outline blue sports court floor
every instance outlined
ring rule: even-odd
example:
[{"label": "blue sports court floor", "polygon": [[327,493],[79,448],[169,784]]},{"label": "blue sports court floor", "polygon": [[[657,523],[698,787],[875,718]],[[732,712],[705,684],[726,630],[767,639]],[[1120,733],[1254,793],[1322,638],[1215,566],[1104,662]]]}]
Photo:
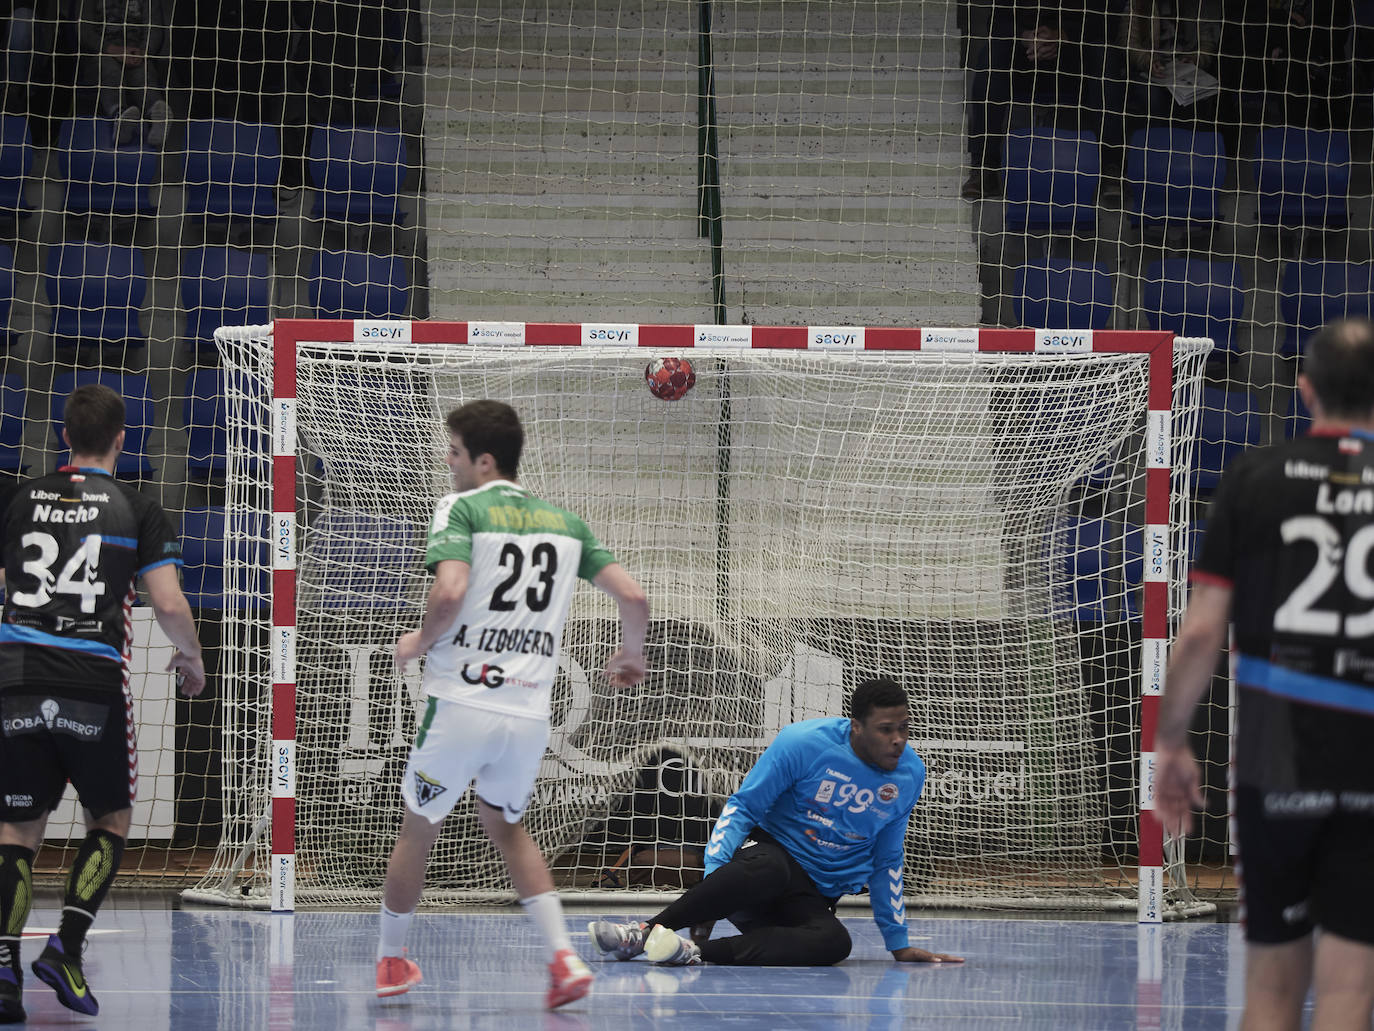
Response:
[{"label": "blue sports court floor", "polygon": [[[372,914],[321,912],[285,916],[206,909],[132,908],[119,904],[100,913],[86,959],[87,976],[102,1006],[98,1017],[86,1019],[61,1008],[49,990],[30,975],[25,981],[29,1026],[193,1031],[318,1031],[456,1029],[514,1031],[726,1028],[765,1031],[1013,1028],[1072,1029],[1225,1029],[1239,1025],[1243,956],[1238,925],[1189,921],[1140,930],[1135,923],[1098,920],[917,916],[911,921],[913,945],[967,956],[965,965],[898,965],[891,960],[865,910],[841,911],[856,943],[852,956],[838,967],[817,969],[659,968],[641,960],[618,962],[594,955],[584,928],[588,920],[614,914],[569,907],[574,943],[599,976],[591,996],[553,1014],[541,1009],[546,980],[541,944],[520,911],[419,914],[412,928],[411,955],[421,964],[426,982],[404,996],[382,1002],[373,997],[375,918]],[[56,907],[35,909],[24,946],[26,964],[41,948],[38,931],[55,927]]]}]

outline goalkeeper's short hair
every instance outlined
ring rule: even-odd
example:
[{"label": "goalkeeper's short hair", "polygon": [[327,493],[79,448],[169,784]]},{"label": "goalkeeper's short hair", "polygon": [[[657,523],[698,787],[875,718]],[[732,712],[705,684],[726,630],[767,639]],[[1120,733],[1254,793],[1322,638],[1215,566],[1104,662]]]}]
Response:
[{"label": "goalkeeper's short hair", "polygon": [[896,680],[886,677],[878,677],[866,680],[857,685],[851,696],[849,708],[851,718],[862,722],[873,709],[908,705],[907,693]]}]

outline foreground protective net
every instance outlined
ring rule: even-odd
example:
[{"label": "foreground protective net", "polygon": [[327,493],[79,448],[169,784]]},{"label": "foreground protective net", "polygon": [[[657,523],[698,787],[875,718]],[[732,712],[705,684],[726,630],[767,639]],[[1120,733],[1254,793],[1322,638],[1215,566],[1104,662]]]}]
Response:
[{"label": "foreground protective net", "polygon": [[[637,690],[613,693],[599,675],[618,638],[614,604],[584,585],[575,595],[555,687],[553,734],[526,822],[567,890],[613,892],[623,887],[677,887],[700,875],[700,848],[723,801],[781,725],[835,714],[857,680],[886,673],[904,682],[910,695],[915,748],[927,759],[930,777],[908,838],[908,887],[919,899],[959,904],[1137,905],[1142,579],[1157,589],[1154,634],[1178,611],[1181,564],[1175,557],[1141,573],[1146,538],[1186,556],[1189,455],[1208,344],[1159,334],[1076,334],[1089,353],[1000,353],[992,348],[1062,347],[1064,338],[1024,331],[938,331],[965,351],[864,350],[864,329],[836,331],[845,349],[805,349],[825,331],[730,328],[745,344],[708,349],[645,346],[656,340],[693,341],[693,327],[283,323],[270,331],[220,331],[229,388],[228,537],[257,545],[230,549],[223,671],[225,833],[212,873],[194,894],[266,905],[281,862],[294,865],[295,904],[369,902],[377,897],[400,816],[398,784],[416,718],[420,674],[396,675],[389,655],[397,636],[419,625],[430,578],[423,568],[424,534],[436,500],[448,491],[443,415],[463,401],[485,397],[507,400],[520,412],[528,433],[520,480],[539,495],[581,513],[620,562],[645,585],[653,608],[647,655],[650,677]],[[431,860],[426,901],[511,897],[502,863],[479,830],[470,796],[452,815]],[[664,352],[691,359],[697,384],[681,401],[660,401],[645,388],[644,363]],[[922,331],[867,331],[868,348],[922,340]],[[549,347],[479,342],[485,333]],[[1170,888],[1165,904],[1186,908],[1188,893]],[[270,606],[267,567],[276,567],[277,598]],[[606,334],[640,346],[595,346]]]}]

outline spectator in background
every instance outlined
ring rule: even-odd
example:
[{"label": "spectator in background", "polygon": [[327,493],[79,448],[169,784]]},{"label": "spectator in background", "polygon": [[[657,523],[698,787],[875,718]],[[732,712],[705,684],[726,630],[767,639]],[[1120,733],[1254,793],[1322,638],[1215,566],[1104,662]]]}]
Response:
[{"label": "spectator in background", "polygon": [[4,113],[26,116],[35,147],[43,148],[50,145],[53,123],[71,115],[72,87],[76,79],[74,63],[75,31],[61,16],[61,0],[0,0],[0,37],[5,47],[3,59],[5,73],[2,105]]},{"label": "spectator in background", "polygon": [[171,7],[173,82],[189,91],[189,117],[230,119],[251,123],[281,123],[292,27],[289,7],[273,0],[173,0]]},{"label": "spectator in background", "polygon": [[293,24],[289,5],[273,0],[172,0],[172,82],[187,91],[190,118],[216,118],[271,125],[279,129],[283,160],[280,186],[288,191],[304,185],[307,124],[304,96],[288,87],[288,69],[299,56],[292,52]]},{"label": "spectator in background", "polygon": [[309,118],[315,123],[379,125],[381,85],[395,73],[398,47],[388,44],[384,23],[389,12],[383,0],[295,0],[292,5],[293,19],[304,32],[303,74]]},{"label": "spectator in background", "polygon": [[1274,123],[1322,129],[1349,129],[1355,56],[1352,52],[1355,20],[1353,0],[1270,0],[1268,36],[1266,51],[1268,62],[1266,119]]},{"label": "spectator in background", "polygon": [[1120,92],[1124,86],[1119,72],[1108,70],[1108,4],[1069,0],[1057,3],[1028,0],[1007,0],[994,6],[986,45],[975,59],[967,114],[971,171],[961,193],[969,201],[998,193],[996,172],[1003,166],[1003,138],[1011,122],[1013,96],[1049,109],[1050,115],[1037,120],[1059,128],[1091,131],[1119,155],[1122,136],[1119,118],[1109,118],[1107,113],[1121,111]]},{"label": "spectator in background", "polygon": [[13,114],[45,113],[52,105],[51,99],[43,94],[51,92],[56,29],[59,19],[58,0],[0,0],[0,16],[3,20],[0,36],[5,45],[4,65],[5,73],[3,111]]},{"label": "spectator in background", "polygon": [[11,97],[24,89],[30,81],[34,54],[34,10],[31,0],[12,0],[0,7],[6,14],[4,33],[6,48],[5,111],[22,110],[24,105],[14,103]]},{"label": "spectator in background", "polygon": [[158,0],[81,0],[79,15],[79,35],[81,48],[80,75],[83,86],[95,86],[97,113],[115,120],[114,140],[117,146],[133,142],[146,120],[148,146],[159,149],[165,140],[169,110],[149,58],[162,53],[166,37],[166,25]]},{"label": "spectator in background", "polygon": [[1197,128],[1214,129],[1218,123],[1223,90],[1219,75],[1219,57],[1223,23],[1220,0],[1133,0],[1125,26],[1130,82],[1127,88],[1128,119],[1154,126],[1187,124]]}]

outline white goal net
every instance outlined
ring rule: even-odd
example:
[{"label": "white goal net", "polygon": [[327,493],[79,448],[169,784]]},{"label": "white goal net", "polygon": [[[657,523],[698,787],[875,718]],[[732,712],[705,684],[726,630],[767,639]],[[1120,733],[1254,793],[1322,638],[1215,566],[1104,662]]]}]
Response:
[{"label": "white goal net", "polygon": [[[783,724],[843,712],[848,691],[862,678],[886,673],[907,686],[914,742],[930,772],[907,839],[907,888],[918,900],[967,905],[1136,905],[1140,841],[1142,554],[1146,520],[1148,413],[1161,407],[1148,349],[1115,332],[1113,348],[1066,355],[986,351],[987,330],[972,351],[766,349],[755,326],[752,347],[645,347],[651,327],[621,327],[640,347],[481,345],[472,324],[384,324],[385,343],[347,323],[293,324],[295,458],[270,456],[283,439],[281,343],[269,330],[219,331],[230,425],[227,536],[260,546],[230,548],[225,591],[242,595],[223,631],[224,835],[213,870],[192,895],[263,905],[284,845],[267,832],[270,800],[294,797],[293,862],[296,905],[376,901],[402,810],[398,787],[420,700],[418,671],[398,677],[389,654],[398,635],[419,626],[429,582],[422,558],[427,523],[447,484],[445,413],[465,401],[492,396],[513,404],[528,434],[519,479],[535,493],[579,513],[650,595],[649,677],[638,689],[613,693],[598,672],[619,640],[614,602],[588,586],[576,592],[561,651],[551,741],[525,823],[550,860],[560,890],[598,892],[676,888],[700,876],[700,850],[719,807]],[[1163,572],[1170,620],[1182,601],[1189,468],[1208,342],[1175,340],[1172,349],[1172,433],[1164,432],[1170,557]],[[469,796],[449,819],[430,863],[425,902],[512,898],[502,861],[483,837]],[[693,361],[697,385],[682,401],[664,402],[645,389],[645,361],[668,352]],[[274,626],[289,603],[294,613],[294,704],[272,686],[282,662]],[[289,770],[276,763],[273,740],[294,739]],[[1185,907],[1186,893],[1169,887],[1164,905]],[[278,597],[266,598],[270,560]]]}]

